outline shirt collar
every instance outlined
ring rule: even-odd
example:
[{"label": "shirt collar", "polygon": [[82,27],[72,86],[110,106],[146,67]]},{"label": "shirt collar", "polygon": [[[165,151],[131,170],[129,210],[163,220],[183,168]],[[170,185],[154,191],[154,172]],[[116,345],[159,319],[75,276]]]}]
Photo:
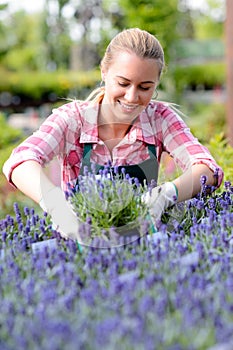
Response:
[{"label": "shirt collar", "polygon": [[92,102],[86,102],[80,105],[80,112],[82,124],[80,139],[80,143],[96,143],[99,141],[98,134],[98,114],[100,105],[99,104],[95,104]]},{"label": "shirt collar", "polygon": [[[82,123],[83,123],[81,131],[80,139],[80,143],[96,143],[99,141],[98,134],[98,116],[100,104],[91,102],[86,102],[80,105],[80,111]],[[132,127],[127,135],[128,140],[132,143],[136,141],[136,140],[140,140],[146,143],[154,144],[155,140],[154,137],[154,133],[151,125],[149,116],[145,108],[141,113],[136,119]]]},{"label": "shirt collar", "polygon": [[133,138],[133,139],[129,141],[133,141],[140,140],[146,143],[153,144],[155,143],[155,139],[154,132],[151,125],[150,120],[150,119],[146,110],[146,109],[142,111],[142,112],[136,119],[130,131],[130,135],[129,136]]}]

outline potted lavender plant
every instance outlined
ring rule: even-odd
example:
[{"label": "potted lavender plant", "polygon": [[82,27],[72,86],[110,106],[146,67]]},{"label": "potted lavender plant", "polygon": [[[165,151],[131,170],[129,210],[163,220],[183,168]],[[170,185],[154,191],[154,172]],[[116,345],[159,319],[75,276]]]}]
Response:
[{"label": "potted lavender plant", "polygon": [[101,245],[118,245],[126,242],[125,240],[130,241],[134,240],[150,231],[150,222],[146,205],[141,200],[142,194],[147,190],[147,186],[139,183],[136,178],[132,178],[122,170],[120,174],[110,166],[106,166],[104,170],[100,170],[99,174],[95,175],[94,171],[89,173],[87,168],[84,176],[79,176],[78,185],[69,194],[69,199],[80,221],[81,229],[81,236],[85,243],[89,244],[98,238],[98,245],[101,237]]}]

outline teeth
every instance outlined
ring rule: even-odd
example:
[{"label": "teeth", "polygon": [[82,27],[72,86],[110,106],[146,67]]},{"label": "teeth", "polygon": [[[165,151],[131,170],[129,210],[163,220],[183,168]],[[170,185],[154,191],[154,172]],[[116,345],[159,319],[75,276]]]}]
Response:
[{"label": "teeth", "polygon": [[137,106],[133,105],[135,106],[130,106],[123,103],[121,103],[122,107],[126,109],[131,110],[135,109]]}]

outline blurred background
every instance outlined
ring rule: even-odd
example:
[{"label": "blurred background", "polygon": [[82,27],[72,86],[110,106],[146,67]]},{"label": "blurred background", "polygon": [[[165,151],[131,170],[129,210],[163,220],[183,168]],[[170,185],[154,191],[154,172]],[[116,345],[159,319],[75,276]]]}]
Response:
[{"label": "blurred background", "polygon": [[[64,103],[66,98],[84,99],[88,93],[100,83],[99,63],[108,43],[115,34],[125,28],[136,27],[148,30],[159,39],[165,51],[166,65],[159,88],[159,99],[175,103],[183,114],[186,122],[200,141],[208,146],[219,163],[224,166],[229,181],[232,174],[232,127],[233,93],[232,88],[233,74],[230,62],[233,62],[232,33],[233,8],[231,0],[57,0],[38,0],[34,2],[30,0],[6,0],[0,2],[0,123],[1,130],[0,147],[0,161],[1,167],[14,147],[29,134],[33,132],[50,113],[53,108]],[[0,179],[0,218],[11,212],[13,202],[18,201],[23,206],[33,204],[8,184],[1,172]],[[165,168],[172,173],[172,165],[165,159]],[[51,175],[55,176],[56,172],[51,171]]]}]

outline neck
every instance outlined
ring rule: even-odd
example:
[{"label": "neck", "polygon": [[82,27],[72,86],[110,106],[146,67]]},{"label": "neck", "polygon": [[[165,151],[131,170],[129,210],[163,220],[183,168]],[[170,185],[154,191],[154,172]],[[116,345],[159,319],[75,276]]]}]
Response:
[{"label": "neck", "polygon": [[103,104],[102,104],[99,112],[98,121],[98,128],[114,138],[123,138],[129,130],[132,124],[127,121],[128,122],[123,122],[115,121],[114,118],[111,113],[106,107],[105,109]]},{"label": "neck", "polygon": [[98,125],[99,132],[99,136],[102,140],[111,139],[122,139],[127,133],[131,127],[131,125],[129,124],[111,123],[102,123]]}]

